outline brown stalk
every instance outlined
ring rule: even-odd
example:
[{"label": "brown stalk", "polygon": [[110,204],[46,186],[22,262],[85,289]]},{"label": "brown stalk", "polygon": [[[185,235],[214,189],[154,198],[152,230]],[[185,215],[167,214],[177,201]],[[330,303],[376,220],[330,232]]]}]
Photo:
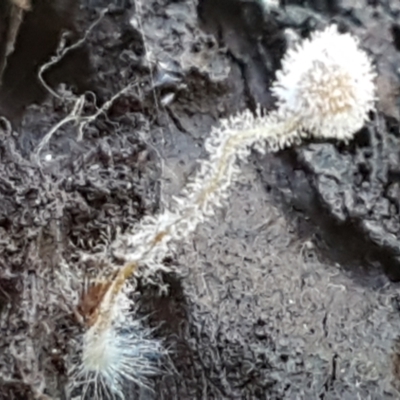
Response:
[{"label": "brown stalk", "polygon": [[[115,298],[122,288],[126,280],[134,273],[138,266],[136,262],[129,262],[124,266],[112,277],[106,281],[93,284],[89,288],[82,296],[76,310],[79,315],[83,318],[83,323],[88,327],[90,327],[97,323],[99,318],[105,319],[104,323],[109,319],[108,314],[114,302]],[[108,304],[103,304],[106,300]]]}]

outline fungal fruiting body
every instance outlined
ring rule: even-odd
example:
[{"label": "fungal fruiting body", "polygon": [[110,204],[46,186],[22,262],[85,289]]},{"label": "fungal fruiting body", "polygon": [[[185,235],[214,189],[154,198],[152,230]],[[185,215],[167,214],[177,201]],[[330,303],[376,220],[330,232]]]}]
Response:
[{"label": "fungal fruiting body", "polygon": [[[83,371],[87,374],[93,372],[96,378],[105,383],[112,390],[118,392],[124,379],[140,383],[141,375],[136,373],[135,353],[127,348],[135,348],[133,336],[118,336],[117,332],[124,332],[123,325],[129,330],[129,319],[123,317],[124,308],[117,300],[126,280],[134,273],[138,264],[146,267],[150,274],[156,271],[166,253],[196,229],[197,225],[213,214],[216,208],[225,205],[229,187],[241,172],[235,162],[238,158],[245,162],[252,147],[274,151],[298,142],[305,134],[320,138],[351,139],[367,120],[369,111],[373,110],[375,98],[374,70],[366,53],[359,49],[357,40],[349,34],[341,34],[334,25],[321,32],[315,33],[296,48],[288,51],[282,62],[282,70],[277,73],[277,80],[271,88],[278,101],[278,109],[265,116],[259,112],[255,115],[248,110],[228,119],[221,121],[219,127],[215,127],[205,145],[209,157],[200,164],[197,174],[179,196],[174,198],[170,207],[158,215],[145,218],[124,241],[130,250],[124,254],[127,263],[112,280],[98,307],[93,324],[87,331],[84,343]],[[154,342],[155,352],[161,352],[160,347]],[[145,350],[152,346],[151,342],[146,342]],[[117,330],[115,321],[119,321]]]},{"label": "fungal fruiting body", "polygon": [[339,140],[349,140],[365,123],[368,117],[368,113],[374,109],[375,97],[375,70],[367,53],[359,48],[359,42],[357,38],[348,33],[339,33],[336,26],[332,25],[322,31],[312,34],[310,38],[305,40],[287,52],[282,61],[282,68],[277,74],[277,78],[272,87],[272,91],[277,98],[280,111],[285,118],[297,117],[302,128],[318,138],[335,138]]}]

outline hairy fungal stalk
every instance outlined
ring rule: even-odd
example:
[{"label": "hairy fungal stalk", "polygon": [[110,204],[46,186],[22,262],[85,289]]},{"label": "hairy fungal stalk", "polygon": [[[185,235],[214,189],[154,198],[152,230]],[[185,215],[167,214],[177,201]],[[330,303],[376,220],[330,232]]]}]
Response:
[{"label": "hairy fungal stalk", "polygon": [[[252,147],[262,151],[274,151],[299,143],[303,137],[329,138],[348,141],[361,128],[367,119],[369,111],[373,110],[375,101],[374,70],[367,55],[359,49],[357,40],[349,34],[340,34],[334,25],[321,32],[315,33],[296,48],[289,51],[282,61],[282,68],[272,89],[278,100],[278,109],[264,116],[258,111],[254,116],[249,110],[222,121],[218,127],[214,128],[205,144],[209,157],[201,163],[197,174],[178,197],[173,198],[171,206],[159,215],[146,217],[135,229],[135,233],[125,238],[131,252],[125,254],[126,263],[110,281],[93,312],[91,325],[86,334],[83,364],[83,370],[96,372],[97,376],[111,385],[120,378],[132,379],[135,362],[128,366],[131,354],[120,347],[124,347],[113,327],[116,320],[125,321],[118,299],[127,279],[142,265],[146,266],[145,271],[150,274],[161,267],[162,260],[170,250],[196,229],[197,225],[214,214],[216,208],[223,206],[229,194],[228,190],[240,172],[236,160],[246,160]],[[108,338],[113,330],[115,334],[113,341],[103,339]]]}]

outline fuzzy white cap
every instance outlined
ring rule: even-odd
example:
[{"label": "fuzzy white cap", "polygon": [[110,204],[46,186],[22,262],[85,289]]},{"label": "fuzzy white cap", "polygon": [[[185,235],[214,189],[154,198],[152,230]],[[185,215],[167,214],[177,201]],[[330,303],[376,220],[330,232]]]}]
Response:
[{"label": "fuzzy white cap", "polygon": [[289,50],[282,60],[282,68],[277,74],[277,79],[272,88],[273,94],[277,97],[280,111],[284,117],[297,117],[302,128],[316,137],[325,138],[335,138],[341,140],[350,140],[358,130],[362,128],[368,117],[368,112],[374,109],[375,97],[375,71],[367,54],[359,48],[358,39],[347,33],[343,34],[339,33],[336,26],[332,25],[324,30],[315,33],[294,48]]}]

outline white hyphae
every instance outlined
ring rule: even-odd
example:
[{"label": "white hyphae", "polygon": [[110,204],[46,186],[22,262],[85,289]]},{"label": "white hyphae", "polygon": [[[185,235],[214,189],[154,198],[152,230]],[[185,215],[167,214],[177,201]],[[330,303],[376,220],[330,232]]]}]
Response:
[{"label": "white hyphae", "polygon": [[272,91],[277,98],[280,110],[286,117],[298,117],[302,128],[308,131],[315,137],[328,138],[335,138],[341,140],[351,139],[355,132],[361,129],[368,117],[368,112],[374,109],[375,95],[375,71],[367,54],[359,48],[359,40],[352,35],[339,33],[334,24],[323,31],[317,32],[294,48],[289,50],[282,60],[282,68],[277,74],[277,81],[273,84]]},{"label": "white hyphae", "polygon": [[[128,284],[124,291],[119,293],[107,313],[107,318],[99,318],[96,324],[88,328],[83,338],[83,343],[81,364],[72,369],[71,373],[74,377],[71,388],[83,386],[84,388],[81,398],[101,399],[110,397],[125,399],[124,385],[130,382],[140,386],[148,386],[148,378],[159,373],[158,361],[167,354],[166,350],[160,340],[152,337],[153,331],[144,326],[131,309],[133,305],[127,295],[131,289]],[[104,303],[101,312],[106,312]]]}]

